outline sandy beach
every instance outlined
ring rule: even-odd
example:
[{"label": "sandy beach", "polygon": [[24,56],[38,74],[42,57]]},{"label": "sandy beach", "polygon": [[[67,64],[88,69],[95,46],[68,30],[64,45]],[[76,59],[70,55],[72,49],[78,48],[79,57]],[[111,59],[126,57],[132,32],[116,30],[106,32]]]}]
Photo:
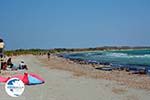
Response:
[{"label": "sandy beach", "polygon": [[[143,75],[130,75],[129,73],[121,71],[106,72],[97,70],[91,66],[89,65],[83,65],[77,64],[71,61],[68,61],[64,59],[53,56],[51,58],[49,62],[46,57],[47,56],[37,56],[28,55],[24,56],[20,56],[14,57],[12,59],[13,63],[17,64],[22,60],[24,60],[27,64],[29,66],[29,70],[27,72],[31,73],[30,72],[38,74],[43,78],[45,79],[45,83],[40,85],[30,86],[25,86],[25,89],[24,94],[17,98],[13,98],[7,95],[5,91],[4,84],[0,82],[0,90],[1,88],[0,95],[0,100],[27,100],[25,99],[32,100],[149,100],[150,96],[150,77]],[[23,73],[27,71],[2,71],[1,76],[8,76],[20,73]]]}]

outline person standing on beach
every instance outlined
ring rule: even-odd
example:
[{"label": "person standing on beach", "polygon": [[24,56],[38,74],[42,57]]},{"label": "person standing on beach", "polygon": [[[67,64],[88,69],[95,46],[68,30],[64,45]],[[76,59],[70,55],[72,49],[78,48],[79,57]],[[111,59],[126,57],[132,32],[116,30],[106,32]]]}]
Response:
[{"label": "person standing on beach", "polygon": [[50,59],[50,53],[49,52],[47,53],[48,59],[49,61]]}]

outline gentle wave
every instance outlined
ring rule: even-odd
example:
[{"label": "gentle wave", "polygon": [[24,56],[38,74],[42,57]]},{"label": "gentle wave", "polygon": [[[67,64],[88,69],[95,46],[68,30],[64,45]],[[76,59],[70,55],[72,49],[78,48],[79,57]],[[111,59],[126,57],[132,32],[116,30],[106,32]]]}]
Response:
[{"label": "gentle wave", "polygon": [[122,53],[106,53],[105,56],[110,57],[128,57],[128,54]]},{"label": "gentle wave", "polygon": [[136,51],[132,50],[134,51],[102,51],[98,52],[100,51],[94,52],[85,52],[72,54],[68,54],[67,57],[68,58],[75,59],[79,59],[91,61],[96,61],[100,63],[104,63],[113,64],[122,65],[137,66],[149,66],[150,68],[150,52],[149,52],[150,50],[146,51],[147,50],[142,51],[144,50],[137,50],[139,51],[135,50]]},{"label": "gentle wave", "polygon": [[150,54],[140,55],[130,55],[123,53],[106,53],[106,55],[104,56],[110,57],[114,57],[127,58],[150,58]]}]

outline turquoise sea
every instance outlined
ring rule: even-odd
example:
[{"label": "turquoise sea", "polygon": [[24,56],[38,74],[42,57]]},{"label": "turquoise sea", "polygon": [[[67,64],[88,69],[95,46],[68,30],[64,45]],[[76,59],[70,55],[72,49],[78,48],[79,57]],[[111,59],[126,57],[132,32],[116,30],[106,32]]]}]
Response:
[{"label": "turquoise sea", "polygon": [[86,52],[74,53],[68,54],[64,54],[64,57],[67,58],[77,60],[82,60],[90,62],[95,62],[99,64],[105,64],[113,66],[123,66],[127,67],[125,66],[136,67],[150,67],[150,49],[143,49],[141,50],[116,50],[104,51],[100,51]]}]

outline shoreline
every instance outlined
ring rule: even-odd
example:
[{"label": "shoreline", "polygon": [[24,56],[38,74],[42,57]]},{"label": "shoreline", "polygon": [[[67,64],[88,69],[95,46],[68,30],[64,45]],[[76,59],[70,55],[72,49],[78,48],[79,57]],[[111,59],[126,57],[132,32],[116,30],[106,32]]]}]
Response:
[{"label": "shoreline", "polygon": [[[103,71],[95,69],[93,66],[89,65],[85,65],[76,63],[72,61],[62,58],[58,57],[54,55],[52,56],[51,57],[49,62],[46,56],[37,56],[38,60],[45,64],[45,66],[46,66],[51,69],[65,70],[66,71],[72,72],[75,77],[79,77],[81,76],[88,77],[96,79],[104,79],[118,82],[118,84],[125,85],[129,87],[136,88],[138,88],[150,90],[150,77],[146,75],[132,74],[130,72],[114,70],[110,71]],[[101,67],[109,67],[106,65],[98,65]]]},{"label": "shoreline", "polygon": [[[81,52],[78,52],[74,53],[62,53],[55,55],[58,57],[60,57],[67,60],[73,61],[75,63],[87,65],[92,65],[90,66],[96,67],[96,69],[105,71],[120,70],[118,71],[124,70],[128,72],[132,72],[132,74],[144,74],[149,76],[150,74],[150,66],[149,66],[133,65],[133,66],[126,64],[125,65],[119,64],[115,64],[107,62],[99,62],[95,60],[85,60],[81,58],[71,58],[68,56],[65,55],[68,54],[74,54],[83,53]],[[102,67],[98,67],[102,65],[106,66],[104,68]]]}]

